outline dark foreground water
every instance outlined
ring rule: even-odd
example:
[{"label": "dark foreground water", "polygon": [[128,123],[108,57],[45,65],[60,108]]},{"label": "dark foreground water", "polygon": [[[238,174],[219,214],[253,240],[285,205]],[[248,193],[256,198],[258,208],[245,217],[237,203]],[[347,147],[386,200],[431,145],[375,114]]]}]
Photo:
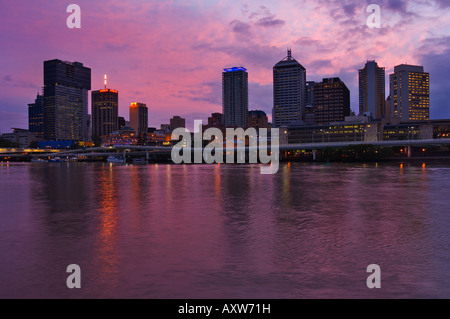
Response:
[{"label": "dark foreground water", "polygon": [[[406,298],[450,297],[450,165],[368,164],[315,164],[300,164],[282,165],[277,175],[260,175],[258,166],[197,165],[193,166],[155,165],[140,166],[85,163],[32,163],[28,164],[0,164],[0,298],[7,298],[273,298]],[[370,290],[366,285],[368,264],[381,265],[382,289]],[[68,289],[66,284],[68,264],[78,264],[81,268],[82,289]]]}]

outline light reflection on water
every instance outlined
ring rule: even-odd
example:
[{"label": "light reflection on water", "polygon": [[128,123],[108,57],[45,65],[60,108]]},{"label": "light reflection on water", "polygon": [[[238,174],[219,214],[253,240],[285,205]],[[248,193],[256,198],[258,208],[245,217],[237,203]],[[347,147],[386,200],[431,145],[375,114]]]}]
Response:
[{"label": "light reflection on water", "polygon": [[[0,297],[121,298],[323,298],[450,297],[450,276],[446,273],[450,266],[448,210],[449,206],[450,166],[443,164],[307,164],[293,163],[282,165],[277,175],[261,175],[258,166],[201,165],[183,166],[167,165],[129,166],[92,163],[0,164],[0,280]],[[382,267],[382,290],[369,290],[366,286],[366,266],[376,263]],[[66,267],[74,263],[80,265],[82,272],[82,289],[70,290],[65,287]]]}]

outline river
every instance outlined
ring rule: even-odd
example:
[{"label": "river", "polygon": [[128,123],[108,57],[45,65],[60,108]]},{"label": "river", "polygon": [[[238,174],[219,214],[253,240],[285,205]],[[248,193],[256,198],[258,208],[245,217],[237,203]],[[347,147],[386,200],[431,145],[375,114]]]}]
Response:
[{"label": "river", "polygon": [[[450,298],[450,165],[445,163],[409,164],[333,164],[283,163],[276,175],[260,175],[259,165],[127,165],[100,163],[0,163],[0,298],[274,298],[278,299],[325,298]],[[369,289],[366,284],[367,266],[375,263],[381,267],[381,289]],[[66,267],[75,263],[81,267],[81,289],[68,289]]]}]

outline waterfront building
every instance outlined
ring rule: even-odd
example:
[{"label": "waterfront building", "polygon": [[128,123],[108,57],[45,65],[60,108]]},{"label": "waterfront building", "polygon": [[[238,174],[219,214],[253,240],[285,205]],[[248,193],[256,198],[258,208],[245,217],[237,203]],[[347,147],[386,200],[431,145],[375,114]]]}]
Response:
[{"label": "waterfront building", "polygon": [[401,119],[401,121],[420,121],[429,120],[430,97],[429,78],[429,73],[424,72],[424,66],[402,65],[394,67],[394,73],[390,75],[390,95],[391,117],[396,117]]},{"label": "waterfront building", "polygon": [[332,123],[334,124],[322,125],[318,125],[289,127],[288,132],[288,140],[289,144],[325,143],[340,142],[356,142],[365,141],[366,137],[365,128],[366,124],[356,123]]},{"label": "waterfront building", "polygon": [[134,102],[130,104],[130,127],[134,129],[138,135],[142,135],[147,133],[148,127],[148,109],[146,105],[147,104]]},{"label": "waterfront building", "polygon": [[54,60],[44,61],[44,136],[46,140],[52,140],[61,141],[65,140],[78,141],[86,141],[88,138],[88,92],[91,88],[91,69],[83,66],[81,62],[64,62],[55,58]]},{"label": "waterfront building", "polygon": [[297,60],[292,57],[291,50],[288,50],[287,57],[276,64],[273,68],[273,126],[276,127],[287,126],[302,121],[307,102],[306,81],[306,70]]},{"label": "waterfront building", "polygon": [[248,122],[248,75],[247,70],[243,67],[224,68],[222,75],[222,95],[223,117],[223,122],[226,127],[246,127]]},{"label": "waterfront building", "polygon": [[38,93],[34,103],[28,105],[28,114],[29,132],[34,133],[36,137],[40,138],[44,138],[44,96]]},{"label": "waterfront building", "polygon": [[118,92],[119,91],[105,88],[91,93],[92,99],[91,103],[92,109],[92,135],[98,137],[111,134],[119,129],[118,116]]},{"label": "waterfront building", "polygon": [[134,129],[130,127],[123,127],[117,131],[110,133],[112,134],[102,136],[102,145],[105,147],[111,146],[130,145],[137,145],[139,142],[139,137],[135,129]]},{"label": "waterfront building", "polygon": [[34,141],[39,141],[39,140],[34,133],[30,133],[29,130],[17,128],[13,128],[13,132],[9,133],[4,133],[0,135],[0,139],[6,140],[16,145],[20,148],[27,148],[33,140]]},{"label": "waterfront building", "polygon": [[363,69],[359,69],[359,111],[360,115],[366,114],[370,114],[371,117],[375,119],[381,119],[386,116],[385,99],[386,99],[385,92],[385,68],[379,67],[375,61],[368,61]]},{"label": "waterfront building", "polygon": [[325,125],[334,122],[340,122],[345,120],[345,117],[350,115],[350,92],[345,83],[340,80],[337,76],[336,78],[326,78],[321,82],[317,83],[314,88],[315,118],[315,123],[318,125]]}]

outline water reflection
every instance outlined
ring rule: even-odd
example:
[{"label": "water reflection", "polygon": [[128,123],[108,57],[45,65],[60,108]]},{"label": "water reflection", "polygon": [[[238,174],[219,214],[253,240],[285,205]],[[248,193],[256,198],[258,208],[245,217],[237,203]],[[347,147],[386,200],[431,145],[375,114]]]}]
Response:
[{"label": "water reflection", "polygon": [[[447,212],[450,201],[446,193],[450,185],[450,168],[444,165],[400,164],[311,164],[293,163],[281,166],[278,175],[261,175],[258,165],[118,165],[72,163],[0,167],[0,195],[4,204],[0,224],[1,269],[7,276],[0,291],[0,296],[45,297],[241,298],[394,297],[450,297],[450,276],[445,271],[450,265],[450,222]],[[83,274],[83,290],[70,293],[63,284],[66,278],[65,267],[72,263],[80,264]],[[382,267],[382,290],[369,292],[365,285],[367,265],[377,263]]]},{"label": "water reflection", "polygon": [[95,193],[95,197],[97,200],[97,209],[99,220],[99,229],[96,238],[96,245],[97,251],[95,260],[97,285],[112,290],[117,289],[119,279],[119,272],[118,267],[119,265],[117,247],[117,235],[119,224],[118,208],[117,198],[120,191],[120,184],[115,176],[116,172],[115,167],[110,166],[102,167],[95,171],[95,178],[96,182]]}]

